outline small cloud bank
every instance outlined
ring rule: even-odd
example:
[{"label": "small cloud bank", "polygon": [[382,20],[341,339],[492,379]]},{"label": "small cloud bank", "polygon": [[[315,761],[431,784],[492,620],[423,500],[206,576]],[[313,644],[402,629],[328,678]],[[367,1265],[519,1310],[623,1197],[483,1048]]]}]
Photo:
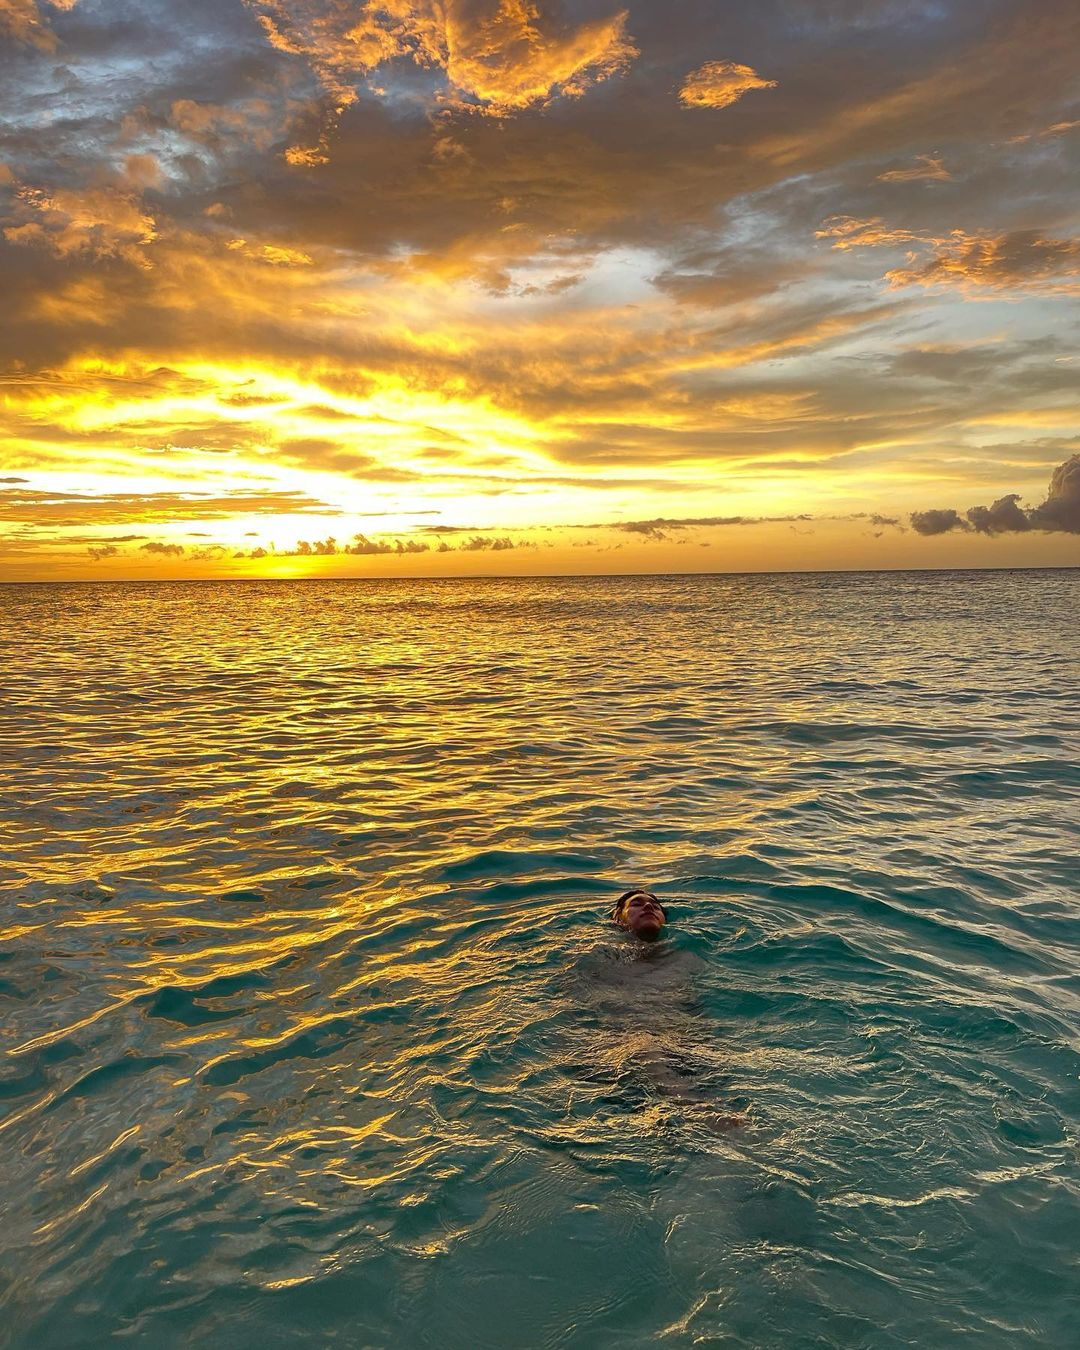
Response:
[{"label": "small cloud bank", "polygon": [[185,553],[184,545],[155,541],[151,541],[140,546],[140,551],[164,557],[180,557]]},{"label": "small cloud bank", "polygon": [[1046,500],[1040,505],[1027,510],[1021,506],[1019,493],[1006,494],[989,506],[973,506],[962,516],[953,508],[937,508],[910,513],[910,523],[916,533],[925,536],[940,535],[957,529],[990,535],[1027,532],[1032,530],[1080,534],[1080,454],[1076,454],[1055,469],[1051,477]]},{"label": "small cloud bank", "polygon": [[515,548],[514,542],[507,536],[493,538],[480,536],[474,536],[458,547],[463,551],[504,551]]},{"label": "small cloud bank", "polygon": [[[233,554],[235,558],[261,559],[272,555],[277,557],[404,556],[434,552],[444,553],[456,551],[503,551],[515,548],[515,542],[508,536],[495,537],[474,534],[454,548],[442,537],[436,547],[424,540],[396,538],[388,540],[357,533],[349,542],[340,542],[331,535],[323,540],[299,540],[294,549],[284,550],[267,549],[261,546]],[[442,534],[457,531],[457,527],[434,527],[431,532]]]},{"label": "small cloud bank", "polygon": [[954,508],[934,509],[912,512],[909,517],[912,528],[919,534],[927,537],[946,533],[956,528],[967,529],[967,524]]}]

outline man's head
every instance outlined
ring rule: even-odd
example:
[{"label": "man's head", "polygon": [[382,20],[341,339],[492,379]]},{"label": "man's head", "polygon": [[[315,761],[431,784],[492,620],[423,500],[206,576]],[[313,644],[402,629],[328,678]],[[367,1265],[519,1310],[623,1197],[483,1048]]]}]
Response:
[{"label": "man's head", "polygon": [[636,888],[623,893],[615,903],[610,912],[613,921],[639,937],[651,940],[658,937],[667,920],[667,911],[652,892],[641,888]]}]

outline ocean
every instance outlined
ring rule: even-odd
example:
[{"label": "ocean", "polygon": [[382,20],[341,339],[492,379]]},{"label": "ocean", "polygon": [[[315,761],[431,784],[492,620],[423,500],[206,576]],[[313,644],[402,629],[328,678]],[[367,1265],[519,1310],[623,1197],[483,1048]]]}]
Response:
[{"label": "ocean", "polygon": [[[2,902],[0,1337],[8,1347],[348,1347],[353,1350],[630,1350],[646,1347],[1070,1347],[1077,1335],[1080,729],[1077,651],[1080,571],[1034,571],[522,579],[12,585],[0,588],[0,875]],[[630,884],[650,885],[670,909],[665,937],[646,945],[610,925],[608,906]]]}]

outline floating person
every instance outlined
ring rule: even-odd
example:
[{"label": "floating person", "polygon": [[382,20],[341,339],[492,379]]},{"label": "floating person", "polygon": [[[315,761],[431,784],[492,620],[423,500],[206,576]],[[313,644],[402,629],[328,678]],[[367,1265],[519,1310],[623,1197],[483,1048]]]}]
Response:
[{"label": "floating person", "polygon": [[613,1035],[605,1056],[609,1064],[597,1074],[598,1081],[614,1081],[631,1090],[625,1104],[633,1109],[642,1104],[633,1090],[635,1084],[650,1098],[689,1110],[709,1129],[723,1133],[749,1123],[747,1115],[718,1100],[698,1080],[703,1071],[708,1080],[708,1059],[701,1056],[701,1009],[693,989],[694,973],[706,965],[698,955],[657,942],[670,922],[667,908],[652,890],[639,885],[623,892],[608,910],[608,919],[638,940],[630,960],[597,950],[590,964],[596,1009],[608,1006],[605,1018]]}]

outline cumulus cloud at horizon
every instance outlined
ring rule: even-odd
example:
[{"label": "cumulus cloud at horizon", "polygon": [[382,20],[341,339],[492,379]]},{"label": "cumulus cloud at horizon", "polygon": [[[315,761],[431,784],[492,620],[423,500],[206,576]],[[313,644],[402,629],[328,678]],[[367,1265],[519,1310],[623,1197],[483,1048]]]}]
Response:
[{"label": "cumulus cloud at horizon", "polygon": [[1034,531],[1080,534],[1080,454],[1076,454],[1055,468],[1048,487],[1046,499],[1039,505],[1026,509],[1020,505],[1021,497],[1019,493],[1009,493],[996,500],[989,506],[979,505],[968,508],[963,516],[954,508],[934,508],[912,512],[909,517],[911,526],[919,535],[932,536],[958,530],[993,535]]}]

